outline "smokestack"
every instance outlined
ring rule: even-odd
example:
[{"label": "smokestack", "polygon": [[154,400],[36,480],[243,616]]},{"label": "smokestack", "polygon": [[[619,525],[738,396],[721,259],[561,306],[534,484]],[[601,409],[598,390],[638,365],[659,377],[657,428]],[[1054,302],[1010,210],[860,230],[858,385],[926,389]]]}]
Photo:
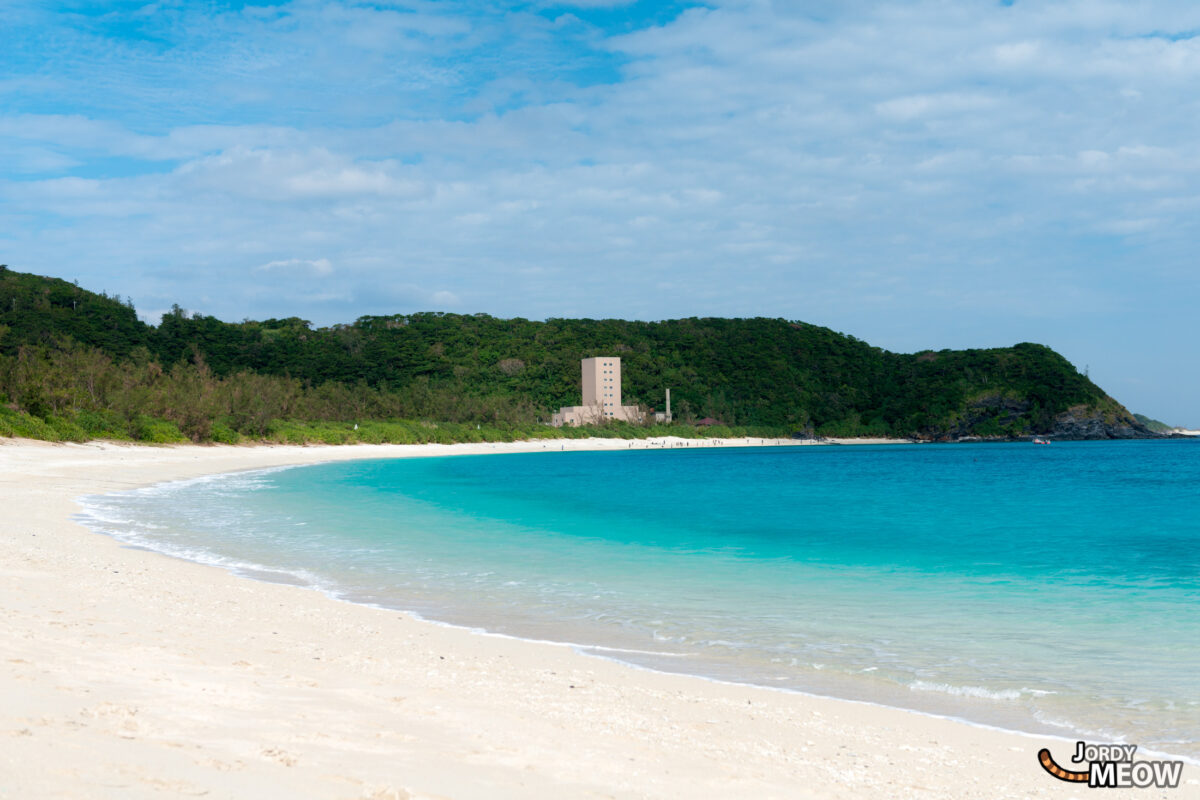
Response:
[{"label": "smokestack", "polygon": [[666,388],[666,410],[665,419],[668,423],[672,421],[671,402],[670,392],[670,388]]}]

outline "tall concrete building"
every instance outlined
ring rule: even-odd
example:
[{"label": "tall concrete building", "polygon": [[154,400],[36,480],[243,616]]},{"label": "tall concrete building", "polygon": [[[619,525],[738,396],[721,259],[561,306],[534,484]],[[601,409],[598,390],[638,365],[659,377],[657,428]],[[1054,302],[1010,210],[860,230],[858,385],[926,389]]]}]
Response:
[{"label": "tall concrete building", "polygon": [[582,360],[582,406],[562,407],[553,417],[551,424],[555,426],[593,424],[609,420],[640,421],[641,415],[637,406],[623,406],[621,394],[621,363],[619,357],[595,357]]}]

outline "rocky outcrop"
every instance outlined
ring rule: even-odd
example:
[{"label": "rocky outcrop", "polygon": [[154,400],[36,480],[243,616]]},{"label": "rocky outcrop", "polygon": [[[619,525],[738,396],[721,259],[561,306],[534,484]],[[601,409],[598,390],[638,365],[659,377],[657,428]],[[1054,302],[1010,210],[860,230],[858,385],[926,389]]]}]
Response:
[{"label": "rocky outcrop", "polygon": [[1008,425],[1016,421],[1030,410],[1031,404],[1026,399],[1017,399],[1010,396],[996,395],[990,395],[978,399],[969,406],[962,424],[971,428],[988,420],[993,420],[1000,425]]},{"label": "rocky outcrop", "polygon": [[1019,423],[1030,410],[1031,404],[1026,400],[1004,395],[994,394],[976,398],[959,413],[955,422],[949,429],[941,431],[926,431],[924,438],[936,441],[960,441],[1009,438],[997,432],[1007,429],[1015,423]]},{"label": "rocky outcrop", "polygon": [[1122,439],[1135,439],[1162,438],[1161,434],[1156,433],[1138,421],[1125,409],[1114,402],[1115,408],[1101,409],[1084,406],[1076,406],[1056,416],[1051,430],[1043,432],[1053,438],[1065,440]]},{"label": "rocky outcrop", "polygon": [[960,412],[954,425],[947,430],[928,431],[921,438],[928,441],[1009,441],[1029,439],[1039,436],[1062,440],[1098,440],[1164,438],[1163,434],[1156,433],[1136,419],[1120,404],[1108,397],[1096,405],[1075,405],[1041,424],[1034,421],[1033,406],[1027,399],[1006,395],[987,395],[975,399]]}]

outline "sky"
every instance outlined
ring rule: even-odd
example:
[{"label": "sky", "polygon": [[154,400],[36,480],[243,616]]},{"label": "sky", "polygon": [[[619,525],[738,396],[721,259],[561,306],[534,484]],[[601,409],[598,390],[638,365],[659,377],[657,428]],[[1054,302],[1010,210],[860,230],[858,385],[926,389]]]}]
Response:
[{"label": "sky", "polygon": [[1173,424],[1200,428],[1200,3],[1159,0],[651,1],[647,0],[367,2],[9,2],[0,12],[0,263],[131,298],[142,316],[153,323],[173,304],[228,320],[298,316],[323,326],[367,315],[436,310],[501,316],[666,319],[693,316],[780,317],[823,325],[897,352],[1042,343],[1059,351],[1126,407]]}]

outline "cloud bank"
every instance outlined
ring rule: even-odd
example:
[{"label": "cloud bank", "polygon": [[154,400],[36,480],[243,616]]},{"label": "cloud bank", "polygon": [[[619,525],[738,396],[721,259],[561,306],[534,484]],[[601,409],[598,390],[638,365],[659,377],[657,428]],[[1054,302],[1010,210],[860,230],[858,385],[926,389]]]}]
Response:
[{"label": "cloud bank", "polygon": [[2,12],[18,44],[0,57],[0,253],[12,265],[131,295],[141,309],[165,308],[174,302],[228,319],[298,315],[326,324],[367,314],[439,308],[506,315],[659,318],[693,315],[783,316],[831,326],[894,350],[1003,345],[1033,339],[1058,348],[1133,409],[1200,426],[1200,378],[1178,378],[1196,335],[1193,307],[1200,281],[1193,254],[1200,201],[1200,9],[1179,3],[1057,2],[714,2],[696,6],[637,3],[365,3],[308,1],[210,11],[193,4],[127,5],[16,5]]}]

